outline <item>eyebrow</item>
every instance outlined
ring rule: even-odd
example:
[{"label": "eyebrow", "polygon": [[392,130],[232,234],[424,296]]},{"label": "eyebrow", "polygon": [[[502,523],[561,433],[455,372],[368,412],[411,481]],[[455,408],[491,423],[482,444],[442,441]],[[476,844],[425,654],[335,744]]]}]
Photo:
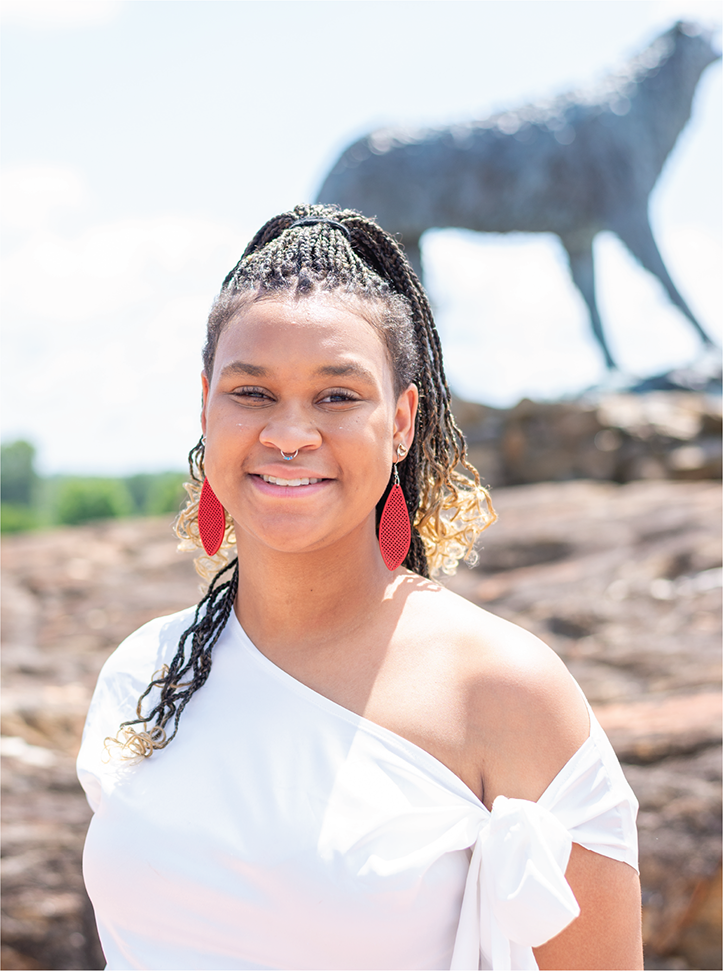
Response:
[{"label": "eyebrow", "polygon": [[338,365],[328,365],[318,368],[315,374],[322,376],[357,376],[371,382],[375,380],[373,374],[366,368],[359,364],[353,363]]},{"label": "eyebrow", "polygon": [[[371,371],[359,364],[351,363],[338,365],[323,365],[314,372],[316,376],[324,376],[341,377],[350,375],[360,377],[373,383],[375,379]],[[224,367],[221,372],[222,376],[238,374],[261,378],[269,376],[269,371],[265,367],[241,361],[234,361]]]},{"label": "eyebrow", "polygon": [[268,373],[267,369],[263,367],[240,361],[234,361],[223,368],[221,374],[223,376],[235,374],[246,375],[256,377],[266,377]]}]

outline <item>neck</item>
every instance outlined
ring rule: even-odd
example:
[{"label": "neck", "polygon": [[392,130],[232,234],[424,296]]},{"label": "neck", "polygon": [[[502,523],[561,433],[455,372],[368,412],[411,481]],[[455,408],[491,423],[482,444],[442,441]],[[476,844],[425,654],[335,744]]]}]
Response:
[{"label": "neck", "polygon": [[395,578],[384,566],[371,519],[333,546],[307,553],[285,553],[273,550],[239,531],[236,536],[239,559],[239,586],[235,607],[238,618],[253,643],[264,653],[278,655],[301,650],[322,649],[340,642],[342,635],[346,638],[368,623],[384,599]]}]

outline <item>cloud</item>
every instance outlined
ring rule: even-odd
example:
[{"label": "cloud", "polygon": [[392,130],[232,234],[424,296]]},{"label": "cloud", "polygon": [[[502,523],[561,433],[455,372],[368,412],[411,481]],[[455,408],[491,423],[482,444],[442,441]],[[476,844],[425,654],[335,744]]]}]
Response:
[{"label": "cloud", "polygon": [[119,473],[148,469],[183,468],[186,453],[198,438],[201,356],[207,314],[211,300],[232,260],[221,259],[217,267],[201,267],[201,277],[183,280],[181,274],[160,274],[156,286],[133,305],[120,306],[113,291],[107,291],[105,304],[94,318],[84,321],[47,319],[15,309],[9,326],[6,312],[3,364],[3,440],[26,436],[38,446],[42,470]]},{"label": "cloud", "polygon": [[3,261],[3,439],[26,436],[38,445],[44,471],[73,470],[89,472],[183,467],[185,455],[198,436],[200,354],[207,312],[226,272],[234,263],[250,235],[213,219],[176,213],[96,222],[75,230],[76,209],[89,197],[81,180],[68,171],[31,169],[13,175],[16,186],[47,186],[30,219],[18,220],[19,206],[14,219],[24,225]]},{"label": "cloud", "polygon": [[158,297],[160,293],[192,288],[214,267],[225,266],[242,245],[240,235],[215,220],[175,213],[131,217],[87,224],[81,231],[67,231],[68,216],[76,217],[90,198],[79,174],[70,169],[40,165],[14,168],[3,175],[3,213],[7,229],[15,230],[14,244],[3,260],[5,314],[40,318],[47,324],[73,324],[75,328],[108,313],[111,305],[115,313]]},{"label": "cloud", "polygon": [[25,234],[36,231],[51,224],[58,212],[64,209],[79,209],[85,204],[87,195],[81,178],[75,170],[65,167],[42,164],[9,167],[3,170],[1,179],[3,221],[5,229]]},{"label": "cloud", "polygon": [[99,26],[112,22],[119,15],[124,4],[121,0],[2,0],[1,17],[4,26],[15,26],[34,29],[66,29]]},{"label": "cloud", "polygon": [[654,15],[666,23],[678,20],[701,22],[707,26],[722,24],[722,3],[718,0],[657,0],[651,4]]},{"label": "cloud", "polygon": [[4,418],[10,423],[4,438],[27,437],[38,445],[42,470],[121,474],[141,470],[182,469],[187,453],[199,436],[201,349],[211,288],[207,292],[181,295],[170,292],[131,315],[107,314],[83,340],[67,328],[28,329],[24,336],[25,354],[13,354],[17,368],[6,377]]}]

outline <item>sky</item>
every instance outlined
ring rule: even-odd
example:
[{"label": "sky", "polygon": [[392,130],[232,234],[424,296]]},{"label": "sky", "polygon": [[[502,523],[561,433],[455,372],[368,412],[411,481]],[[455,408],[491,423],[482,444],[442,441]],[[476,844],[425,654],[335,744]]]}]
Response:
[{"label": "sky", "polygon": [[[2,440],[24,437],[36,444],[42,473],[120,474],[183,468],[186,454],[199,437],[200,353],[208,310],[221,282],[251,236],[268,218],[314,196],[331,164],[354,138],[385,124],[441,124],[476,118],[590,84],[681,18],[721,24],[721,3],[707,0],[203,0],[4,0],[2,7],[2,384]],[[436,311],[451,386],[462,397],[505,408],[525,396],[546,399],[577,394],[606,376],[582,301],[570,280],[560,243],[550,234],[482,235],[448,229],[430,231],[423,240],[426,280]],[[720,61],[706,69],[696,93],[691,117],[649,200],[652,227],[672,277],[707,331],[720,341],[722,306],[722,70]],[[601,233],[594,244],[600,307],[615,355],[628,375],[641,377],[695,361],[701,347],[689,324],[666,298],[659,283],[637,265],[616,237]]]}]

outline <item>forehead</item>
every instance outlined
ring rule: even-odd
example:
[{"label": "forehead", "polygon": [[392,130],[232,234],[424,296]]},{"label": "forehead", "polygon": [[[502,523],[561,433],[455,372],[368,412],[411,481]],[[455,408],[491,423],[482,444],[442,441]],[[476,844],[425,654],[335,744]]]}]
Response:
[{"label": "forehead", "polygon": [[299,297],[276,296],[254,301],[243,307],[234,315],[222,332],[216,350],[214,372],[241,354],[251,363],[267,366],[296,363],[300,367],[306,364],[315,365],[341,359],[363,359],[368,367],[379,374],[381,380],[391,376],[388,354],[379,332],[371,322],[372,309],[358,299],[318,293],[309,296]]}]

